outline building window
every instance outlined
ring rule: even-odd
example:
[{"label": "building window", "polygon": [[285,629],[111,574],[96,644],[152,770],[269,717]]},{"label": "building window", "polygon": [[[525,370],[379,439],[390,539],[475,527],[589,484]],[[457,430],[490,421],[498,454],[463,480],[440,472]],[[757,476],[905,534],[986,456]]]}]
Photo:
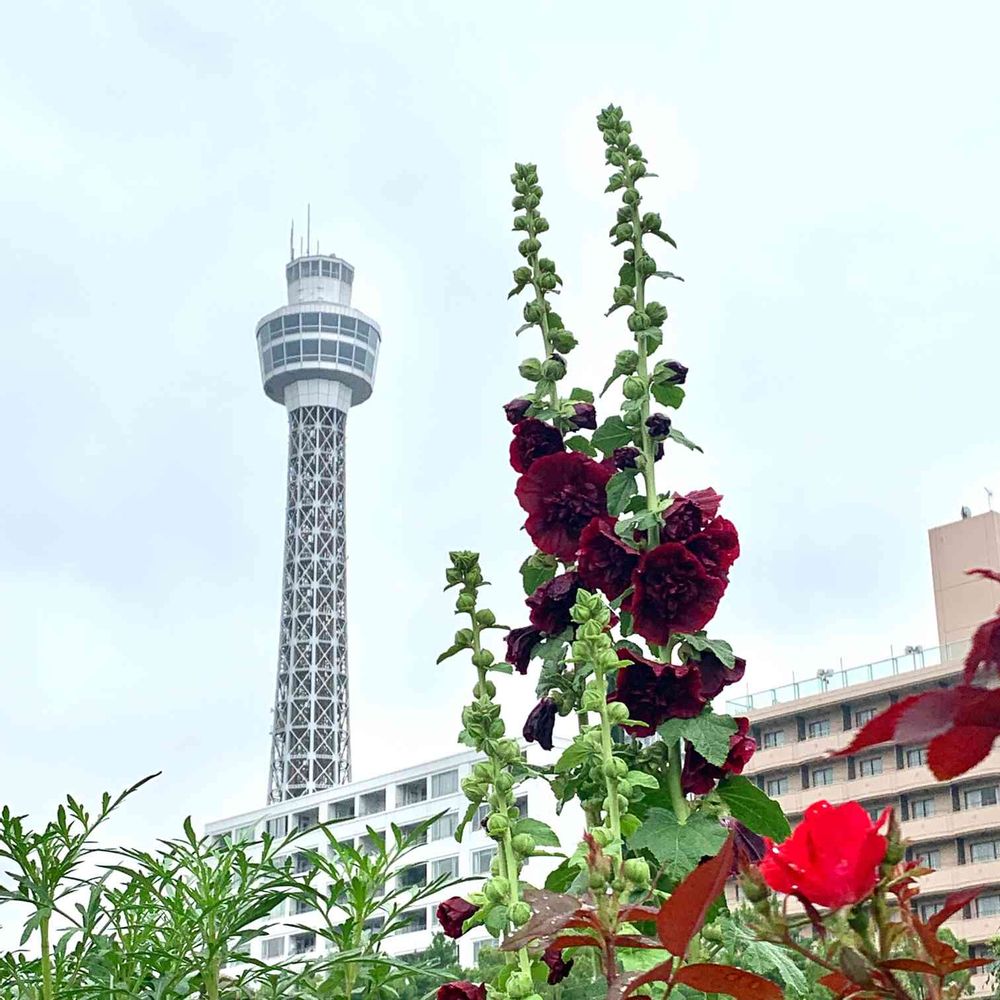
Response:
[{"label": "building window", "polygon": [[489,875],[492,862],[496,854],[496,847],[490,847],[473,852],[472,857],[472,874],[477,875]]},{"label": "building window", "polygon": [[399,915],[399,922],[391,933],[395,934],[409,933],[428,929],[426,908],[421,908],[404,912]]},{"label": "building window", "polygon": [[266,960],[279,958],[284,955],[285,947],[285,941],[284,937],[272,937],[264,940],[262,944],[262,958]]},{"label": "building window", "polygon": [[458,812],[452,812],[438,818],[431,824],[430,831],[430,840],[435,841],[454,837],[458,823]]},{"label": "building window", "polygon": [[989,806],[997,804],[997,789],[995,785],[991,787],[981,788],[968,790],[964,794],[965,808],[977,808],[985,806]]},{"label": "building window", "polygon": [[370,918],[363,923],[363,930],[370,933],[380,930],[384,925],[386,919],[382,916],[376,916]]},{"label": "building window", "polygon": [[293,854],[294,868],[295,874],[302,874],[307,873],[313,870],[315,865],[312,859],[305,853],[300,851]]},{"label": "building window", "polygon": [[935,811],[935,802],[934,798],[924,798],[912,800],[910,804],[910,810],[911,818],[916,819],[927,818],[933,816]]},{"label": "building window", "polygon": [[486,802],[478,807],[472,821],[472,828],[474,831],[482,829],[485,824],[487,818],[491,811],[490,807]]},{"label": "building window", "polygon": [[932,901],[930,902],[921,902],[919,905],[919,911],[921,919],[925,922],[943,909],[944,905],[944,901]]},{"label": "building window", "polygon": [[834,770],[832,766],[824,766],[813,770],[811,775],[812,785],[818,787],[832,785],[834,781]]},{"label": "building window", "polygon": [[401,871],[397,877],[397,886],[400,888],[408,888],[421,887],[427,885],[427,867],[426,863],[421,863],[408,866]]},{"label": "building window", "polygon": [[458,780],[458,773],[457,769],[448,771],[433,775],[431,779],[432,789],[432,797],[436,798],[452,794],[457,793],[459,787]]},{"label": "building window", "polygon": [[774,796],[787,794],[789,790],[789,780],[787,776],[782,776],[776,778],[768,779],[766,783],[766,791],[769,796]]},{"label": "building window", "polygon": [[991,917],[1000,916],[1000,894],[990,894],[978,897],[975,902],[975,911],[977,917]]},{"label": "building window", "polygon": [[396,786],[396,804],[397,808],[421,803],[427,799],[427,782],[425,777],[402,784]]},{"label": "building window", "polygon": [[858,772],[860,777],[871,777],[883,774],[883,762],[881,756],[862,759],[858,763]]},{"label": "building window", "polygon": [[876,713],[876,708],[872,707],[856,711],[854,715],[854,722],[856,727],[860,727],[866,724],[874,718]]},{"label": "building window", "polygon": [[434,880],[444,877],[458,877],[459,871],[459,861],[458,856],[452,856],[444,858],[438,859],[431,862],[431,878]]},{"label": "building window", "polygon": [[473,964],[478,963],[482,949],[487,948],[495,949],[498,945],[498,940],[491,938],[478,940],[473,943]]},{"label": "building window", "polygon": [[970,858],[973,863],[983,862],[997,860],[1000,856],[1000,841],[996,840],[987,841],[974,843],[970,845]]},{"label": "building window", "polygon": [[329,813],[331,819],[336,820],[350,819],[356,817],[356,800],[352,797],[334,802],[330,804]]},{"label": "building window", "polygon": [[921,866],[933,869],[938,869],[941,865],[941,854],[940,849],[935,848],[918,850],[915,855],[915,859]]},{"label": "building window", "polygon": [[927,749],[923,747],[919,748],[914,748],[906,750],[906,767],[913,767],[924,766],[927,762]]},{"label": "building window", "polygon": [[296,899],[293,903],[293,914],[297,915],[307,913],[314,909],[313,903],[306,899]]},{"label": "building window", "polygon": [[831,729],[831,725],[829,717],[808,722],[808,737],[811,739],[823,737],[830,735]]},{"label": "building window", "polygon": [[366,816],[384,812],[386,807],[386,796],[384,788],[379,790],[365,793],[360,796],[360,816]]},{"label": "building window", "polygon": [[269,835],[277,838],[285,836],[287,832],[288,816],[283,814],[282,816],[273,817],[267,821],[266,827]]},{"label": "building window", "polygon": [[[424,822],[416,822],[414,823],[400,825],[400,831],[404,838],[408,840],[412,837],[412,845],[422,845],[427,843],[427,829]],[[417,832],[420,827],[424,827],[419,833]]]},{"label": "building window", "polygon": [[358,841],[358,849],[362,854],[367,855],[378,853],[383,849],[384,843],[384,834],[376,831],[375,836],[367,833],[361,836]]},{"label": "building window", "polygon": [[528,800],[526,795],[522,795],[517,798],[514,803],[514,806],[517,810],[520,818],[525,818],[528,814]]},{"label": "building window", "polygon": [[783,729],[765,731],[762,735],[762,745],[764,749],[776,748],[785,744],[785,735]]},{"label": "building window", "polygon": [[305,832],[314,828],[319,825],[319,807],[293,814],[292,820],[294,829],[300,832]]},{"label": "building window", "polygon": [[304,954],[313,951],[316,945],[316,936],[314,932],[301,932],[291,936],[290,941],[291,942],[290,953],[294,955]]},{"label": "building window", "polygon": [[877,805],[864,807],[872,822],[877,824],[880,820],[885,807]]}]

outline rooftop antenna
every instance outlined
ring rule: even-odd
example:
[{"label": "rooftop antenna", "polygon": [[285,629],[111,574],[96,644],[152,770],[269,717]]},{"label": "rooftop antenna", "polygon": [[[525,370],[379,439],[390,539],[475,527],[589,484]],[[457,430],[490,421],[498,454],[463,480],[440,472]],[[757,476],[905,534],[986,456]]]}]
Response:
[{"label": "rooftop antenna", "polygon": [[988,488],[989,487],[984,487],[987,497],[988,506],[988,510],[992,512],[993,509],[992,506],[993,491]]},{"label": "rooftop antenna", "polygon": [[291,220],[290,241],[290,261],[294,261],[294,219]]},{"label": "rooftop antenna", "polygon": [[311,205],[307,203],[307,233],[306,242],[307,254],[311,254],[310,244],[311,246]]},{"label": "rooftop antenna", "polygon": [[303,239],[300,235],[300,256],[304,256],[303,241]]}]

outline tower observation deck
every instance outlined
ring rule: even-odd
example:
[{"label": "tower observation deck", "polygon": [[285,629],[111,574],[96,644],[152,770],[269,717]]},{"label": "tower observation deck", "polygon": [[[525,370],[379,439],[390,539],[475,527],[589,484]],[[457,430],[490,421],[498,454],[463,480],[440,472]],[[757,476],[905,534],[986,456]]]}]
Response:
[{"label": "tower observation deck", "polygon": [[268,803],[286,800],[351,780],[346,604],[345,437],[347,410],[371,396],[380,341],[379,324],[351,305],[354,268],[336,255],[307,255],[294,258],[286,267],[288,304],[263,317],[257,325],[256,335],[265,394],[286,407],[289,421],[287,492],[279,645],[268,790]]}]

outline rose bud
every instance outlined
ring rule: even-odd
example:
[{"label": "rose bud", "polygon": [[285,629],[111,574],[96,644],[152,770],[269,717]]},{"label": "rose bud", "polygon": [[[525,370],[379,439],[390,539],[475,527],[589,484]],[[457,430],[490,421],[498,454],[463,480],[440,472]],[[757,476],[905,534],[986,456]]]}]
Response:
[{"label": "rose bud", "polygon": [[573,404],[574,415],[569,418],[569,422],[575,429],[580,430],[588,429],[592,430],[597,428],[596,409],[592,403],[582,402],[578,402]]},{"label": "rose bud", "polygon": [[515,425],[525,418],[531,405],[531,401],[520,398],[516,398],[505,404],[503,408],[505,412],[506,418],[510,424]]},{"label": "rose bud", "polygon": [[645,425],[647,430],[654,441],[660,441],[668,437],[671,429],[671,419],[664,414],[660,413],[654,413],[647,418]]}]

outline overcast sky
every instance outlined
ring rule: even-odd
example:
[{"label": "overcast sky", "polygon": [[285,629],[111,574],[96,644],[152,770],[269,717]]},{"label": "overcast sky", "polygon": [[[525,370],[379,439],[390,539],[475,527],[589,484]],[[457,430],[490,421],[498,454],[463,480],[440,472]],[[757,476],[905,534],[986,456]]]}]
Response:
[{"label": "overcast sky", "polygon": [[[114,837],[139,840],[263,805],[276,657],[287,416],[261,392],[253,333],[258,317],[284,303],[289,219],[312,201],[313,235],[357,267],[354,304],[380,320],[384,334],[375,396],[348,419],[350,663],[355,776],[450,752],[473,669],[458,659],[433,665],[456,626],[440,575],[450,547],[479,548],[501,622],[525,622],[514,571],[526,552],[500,405],[518,391],[517,361],[539,345],[514,341],[519,308],[505,299],[516,264],[508,176],[514,159],[538,162],[551,228],[544,243],[567,283],[559,312],[586,345],[570,357],[572,385],[602,381],[613,353],[628,344],[620,316],[603,319],[618,262],[605,237],[615,213],[593,115],[610,101],[623,104],[659,178],[645,190],[681,249],[657,256],[687,281],[667,287],[669,353],[690,365],[689,396],[676,424],[706,448],[705,457],[669,452],[659,480],[669,488],[717,487],[741,533],[743,553],[713,629],[746,656],[751,689],[883,657],[909,643],[937,644],[925,530],[986,506],[985,485],[1000,490],[997,303],[1000,299],[1000,84],[995,70],[996,5],[737,3],[278,3],[33,2],[8,11],[0,76],[0,290],[4,304],[0,571],[0,799],[19,811],[47,812],[66,791],[86,798],[163,770],[114,825]],[[518,726],[530,701],[529,682],[511,678],[509,720]]]}]

